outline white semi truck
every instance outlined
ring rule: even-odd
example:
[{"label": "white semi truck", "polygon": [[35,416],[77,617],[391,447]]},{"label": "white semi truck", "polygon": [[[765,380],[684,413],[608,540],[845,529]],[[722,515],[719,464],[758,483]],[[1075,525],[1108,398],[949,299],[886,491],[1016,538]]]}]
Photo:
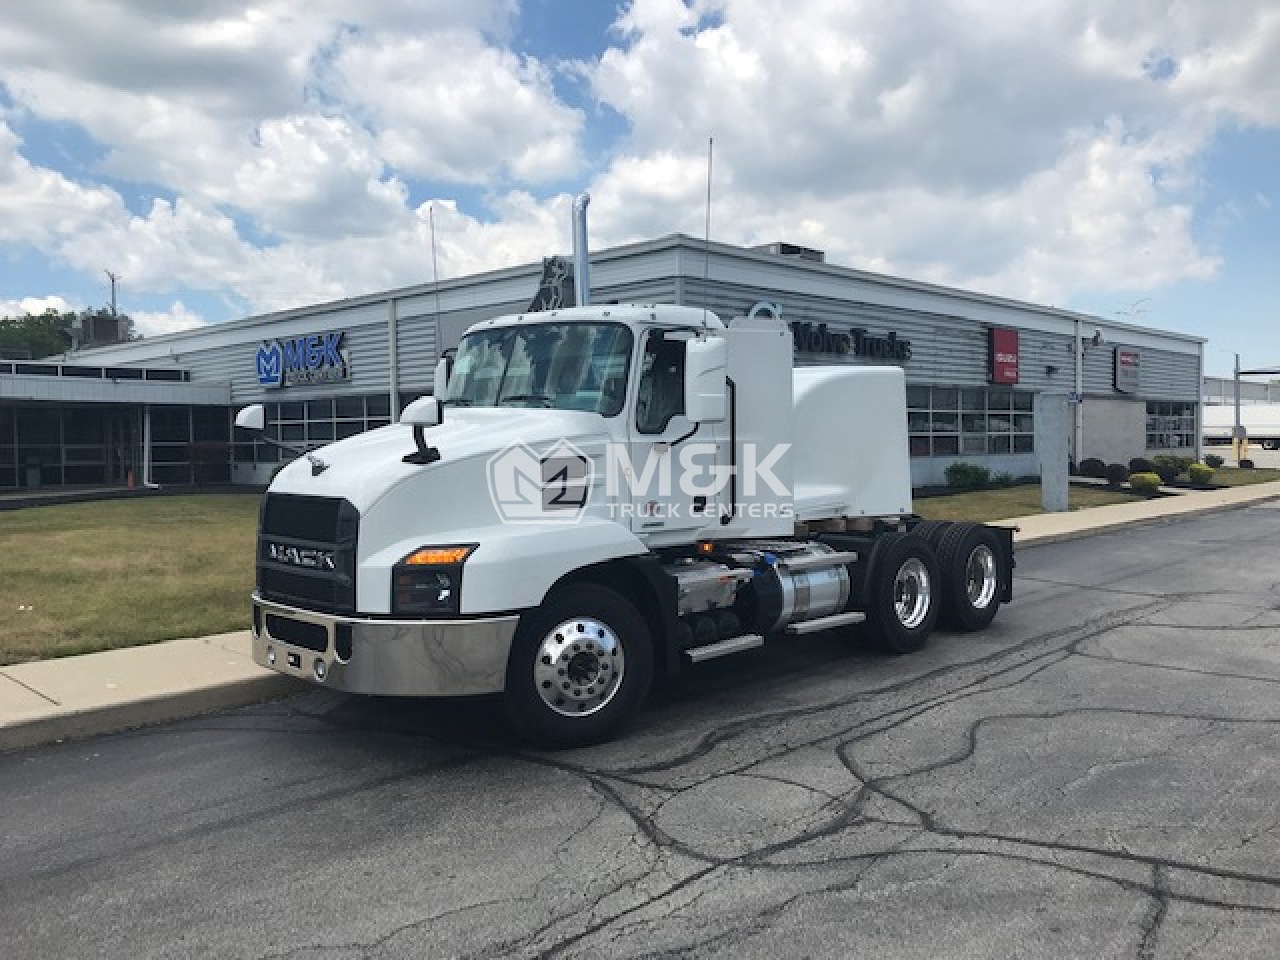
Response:
[{"label": "white semi truck", "polygon": [[[611,737],[636,712],[654,679],[697,662],[856,623],[894,654],[918,650],[940,620],[957,631],[983,629],[1012,594],[1012,530],[975,524],[923,522],[912,514],[903,371],[896,367],[838,366],[794,368],[792,334],[774,309],[724,321],[711,311],[679,306],[597,305],[489,319],[468,329],[452,361],[437,367],[436,394],[406,407],[401,422],[326,446],[286,465],[272,481],[261,510],[252,616],[255,661],[274,670],[352,693],[411,696],[502,694],[516,731],[546,745],[582,744]],[[262,428],[263,408],[241,410],[239,425]]]}]

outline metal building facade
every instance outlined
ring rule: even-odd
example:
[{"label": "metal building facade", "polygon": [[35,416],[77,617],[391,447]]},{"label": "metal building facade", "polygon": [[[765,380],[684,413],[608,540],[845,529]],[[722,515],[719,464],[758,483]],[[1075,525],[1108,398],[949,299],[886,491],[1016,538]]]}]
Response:
[{"label": "metal building facade", "polygon": [[[1074,392],[1077,337],[1081,343],[1084,409],[1109,410],[1098,427],[1085,418],[1082,455],[1124,460],[1159,448],[1195,451],[1203,340],[1030,304],[843,268],[790,256],[674,236],[591,253],[593,301],[666,302],[706,307],[727,318],[744,314],[759,301],[775,305],[797,333],[797,364],[900,362],[907,373],[913,480],[917,485],[942,483],[945,466],[956,460],[983,462],[995,471],[1021,476],[1039,472],[1031,430],[1037,394]],[[217,385],[227,390],[226,417],[246,403],[265,402],[274,435],[284,442],[318,444],[390,422],[409,400],[431,390],[435,361],[476,320],[527,309],[539,286],[542,265],[528,265],[219,324],[211,327],[80,352],[71,358],[76,364],[171,366],[185,371],[192,385]],[[283,343],[291,358],[309,342],[341,350],[342,370],[324,370],[320,382],[264,387],[258,364],[259,352]],[[277,463],[273,448],[240,435],[228,437],[231,480],[264,483]],[[1017,331],[1016,382],[993,383],[991,330]],[[1116,387],[1121,353],[1134,368],[1124,390]],[[822,349],[822,345],[854,343],[867,349]],[[1118,436],[1102,436],[1113,423],[1128,424]]]}]

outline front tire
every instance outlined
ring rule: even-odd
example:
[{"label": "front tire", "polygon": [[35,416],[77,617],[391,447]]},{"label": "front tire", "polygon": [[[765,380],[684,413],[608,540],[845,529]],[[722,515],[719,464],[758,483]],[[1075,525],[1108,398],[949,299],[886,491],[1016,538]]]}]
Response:
[{"label": "front tire", "polygon": [[653,645],[646,623],[631,603],[615,591],[597,584],[578,584],[555,590],[539,608],[522,616],[508,662],[505,697],[508,715],[517,734],[545,746],[568,747],[600,742],[613,737],[636,712],[650,688],[653,672]]},{"label": "front tire", "polygon": [[918,651],[924,646],[939,616],[938,561],[928,542],[914,533],[885,535],[876,556],[868,584],[866,608],[868,623],[880,645],[891,653],[902,654]]}]

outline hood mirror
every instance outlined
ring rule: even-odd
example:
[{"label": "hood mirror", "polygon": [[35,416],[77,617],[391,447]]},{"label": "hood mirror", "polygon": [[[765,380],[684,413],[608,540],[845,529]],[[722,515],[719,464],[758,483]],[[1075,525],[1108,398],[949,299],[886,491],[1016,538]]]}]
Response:
[{"label": "hood mirror", "polygon": [[405,407],[400,418],[401,422],[418,427],[433,427],[439,425],[443,419],[443,409],[438,396],[425,396],[415,400]]},{"label": "hood mirror", "polygon": [[265,430],[265,409],[263,404],[252,404],[239,410],[235,419],[235,426],[239,428],[259,432]]}]

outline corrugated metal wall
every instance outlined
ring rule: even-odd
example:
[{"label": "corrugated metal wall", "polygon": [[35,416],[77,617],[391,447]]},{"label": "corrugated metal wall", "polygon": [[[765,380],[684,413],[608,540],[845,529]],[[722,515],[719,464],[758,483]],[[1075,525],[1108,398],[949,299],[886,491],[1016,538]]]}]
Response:
[{"label": "corrugated metal wall", "polygon": [[[827,324],[834,329],[864,328],[869,334],[882,336],[892,332],[911,343],[912,357],[904,366],[910,383],[980,387],[988,383],[988,327],[963,317],[879,308],[831,298],[789,292],[780,300],[776,290],[690,277],[683,279],[684,304],[708,307],[726,318],[745,314],[752,305],[762,300],[778,303],[787,323]],[[1068,392],[1074,389],[1074,336],[1023,329],[1019,331],[1019,389]],[[1142,347],[1142,389],[1133,399],[1194,400],[1199,380],[1199,357]],[[1084,361],[1084,386],[1086,395],[1119,396],[1113,388],[1114,343],[1086,347]],[[877,363],[881,361],[848,356],[798,354],[797,364]]]}]

